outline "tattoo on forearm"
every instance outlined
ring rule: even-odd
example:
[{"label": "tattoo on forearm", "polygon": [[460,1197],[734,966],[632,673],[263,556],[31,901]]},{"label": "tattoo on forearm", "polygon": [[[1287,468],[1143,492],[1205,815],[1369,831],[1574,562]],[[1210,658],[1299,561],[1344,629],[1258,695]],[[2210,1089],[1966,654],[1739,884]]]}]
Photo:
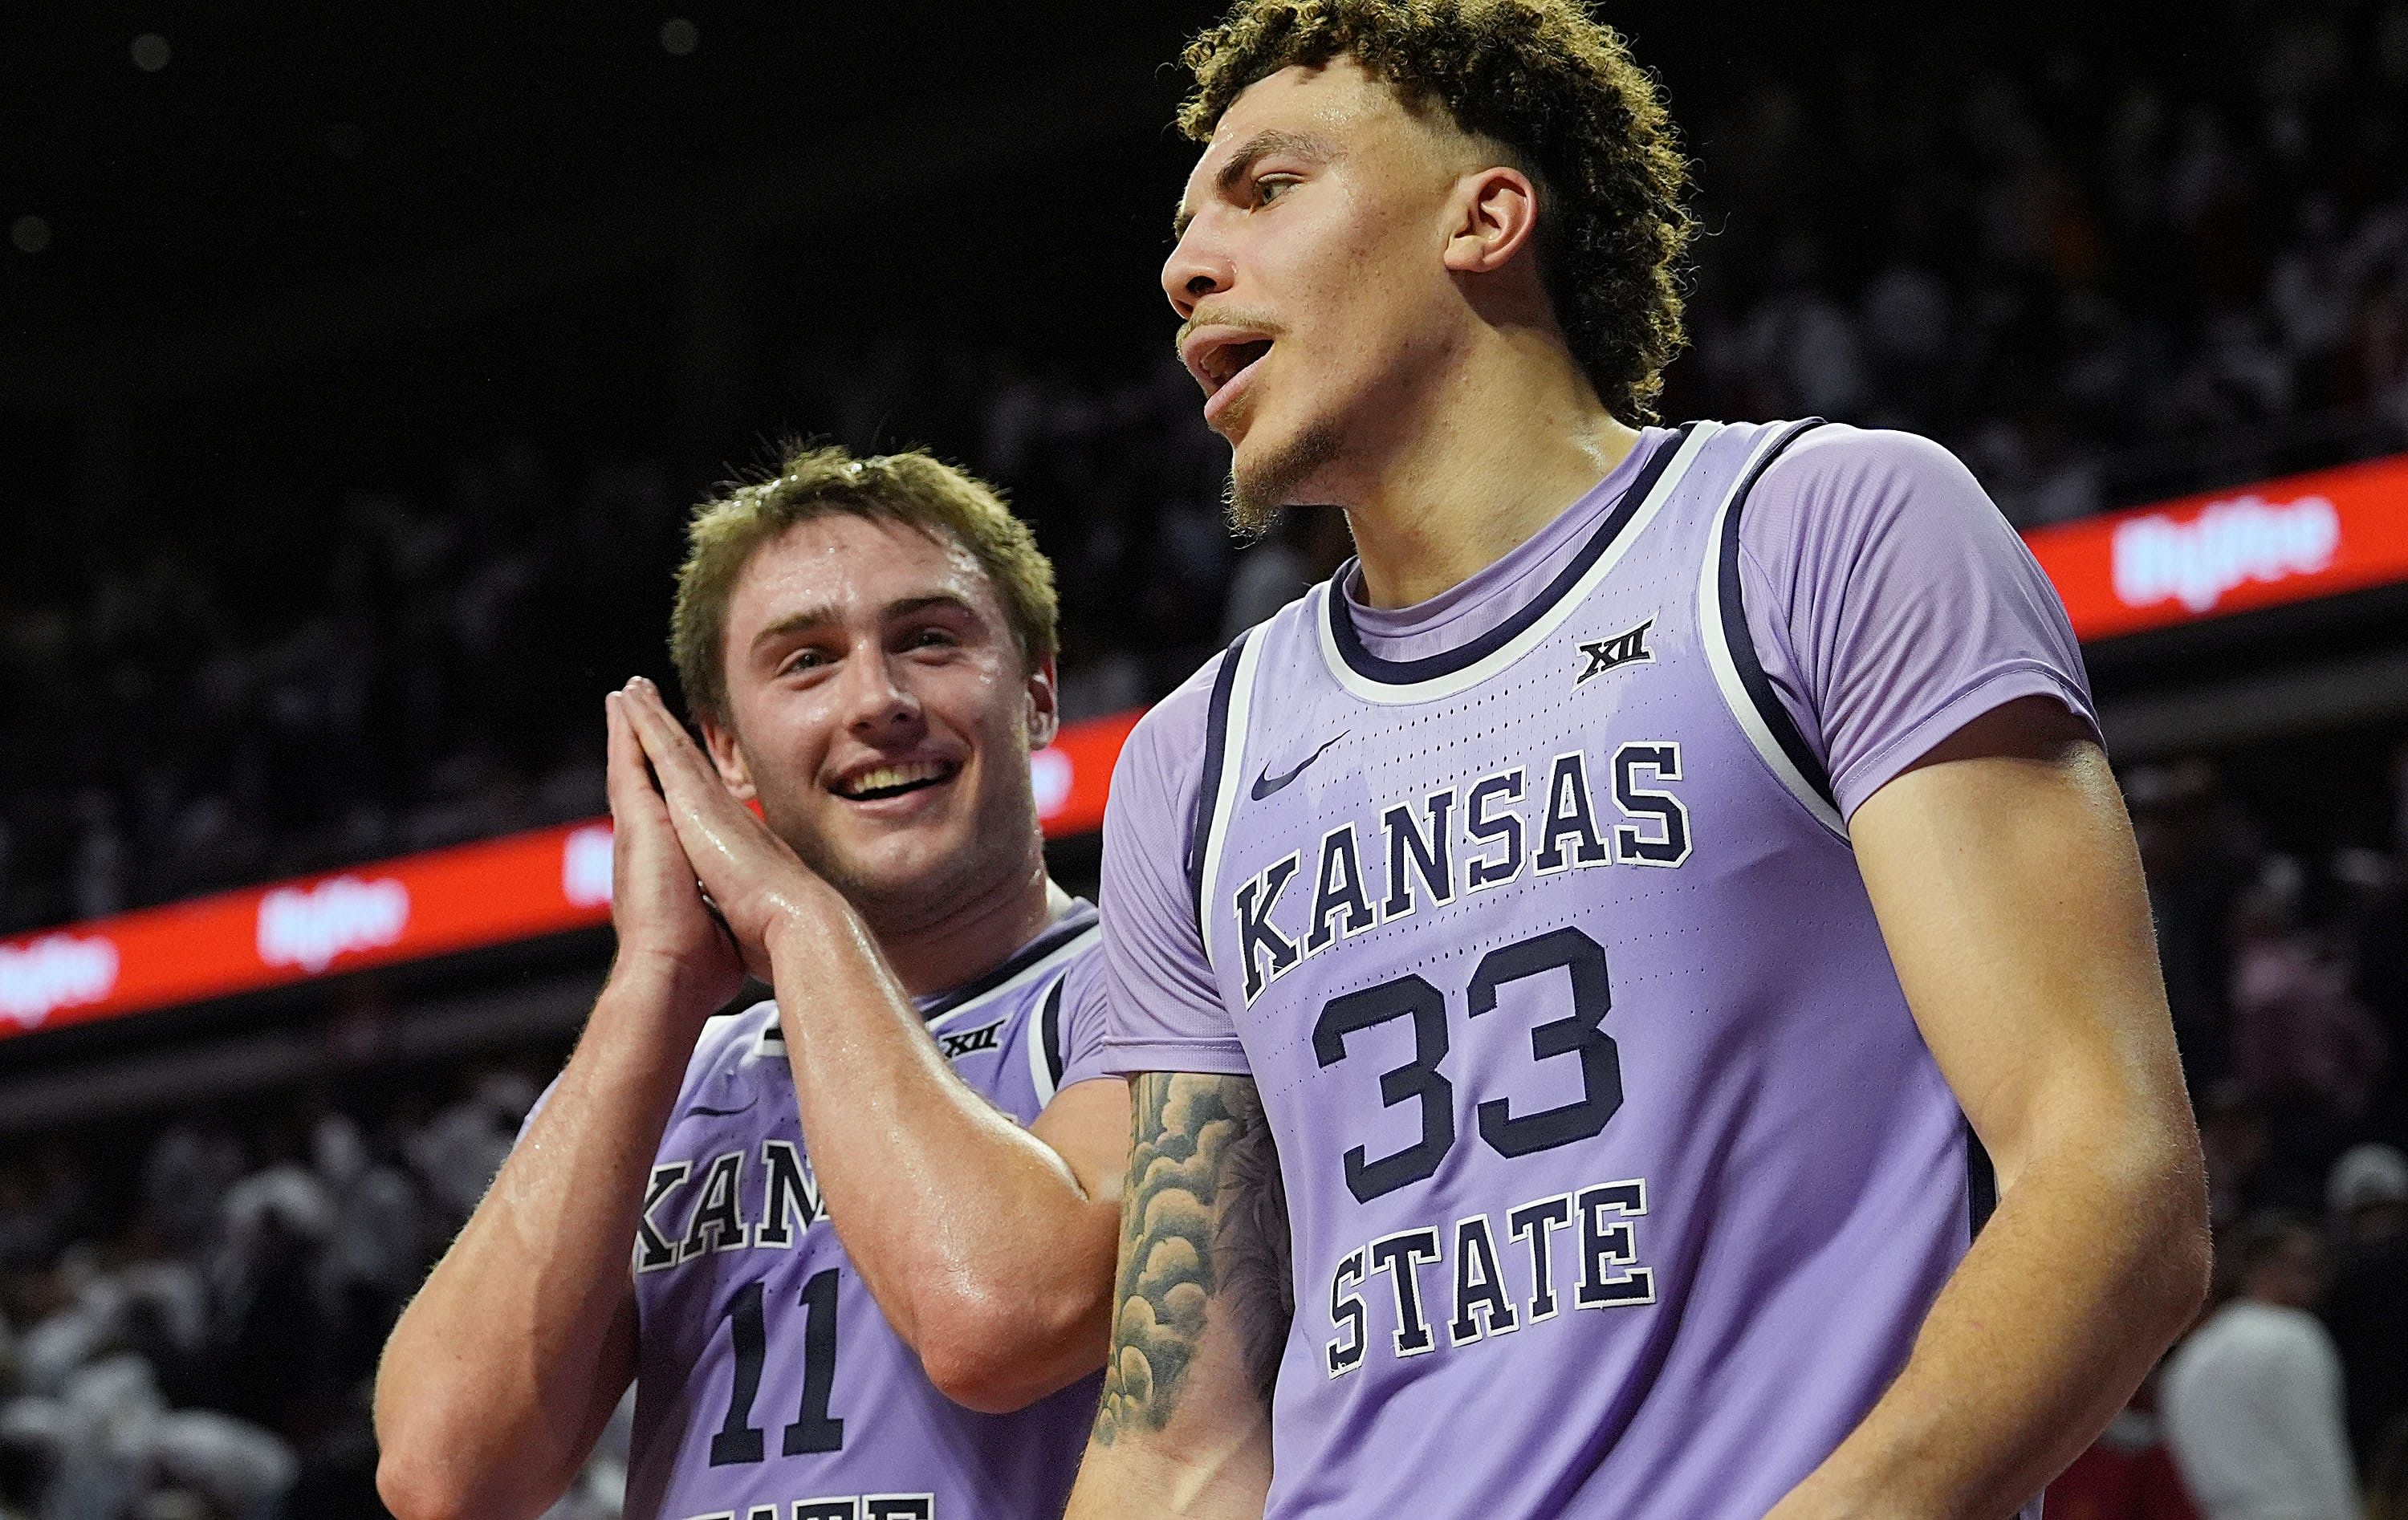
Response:
[{"label": "tattoo on forearm", "polygon": [[1216,1300],[1226,1306],[1250,1383],[1267,1411],[1295,1311],[1289,1218],[1277,1150],[1253,1083],[1241,1082],[1243,1097],[1254,1119],[1225,1147],[1220,1208],[1214,1236],[1214,1256],[1223,1283]]},{"label": "tattoo on forearm", "polygon": [[1124,1212],[1111,1355],[1095,1429],[1096,1441],[1110,1446],[1123,1428],[1162,1428],[1171,1417],[1210,1313],[1230,1336],[1250,1383],[1267,1405],[1293,1310],[1287,1217],[1276,1151],[1254,1083],[1246,1078],[1149,1073],[1133,1083],[1133,1140]]}]

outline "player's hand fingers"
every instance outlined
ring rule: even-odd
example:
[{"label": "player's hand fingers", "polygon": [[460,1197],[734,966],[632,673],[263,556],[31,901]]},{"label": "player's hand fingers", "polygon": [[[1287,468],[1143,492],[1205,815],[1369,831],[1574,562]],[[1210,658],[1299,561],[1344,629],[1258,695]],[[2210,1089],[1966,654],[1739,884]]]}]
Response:
[{"label": "player's hand fingers", "polygon": [[611,693],[605,699],[607,745],[606,782],[613,820],[612,919],[619,935],[621,964],[666,966],[677,984],[696,988],[694,1008],[715,1007],[730,995],[740,956],[726,927],[709,911],[669,808],[656,787],[624,694]]},{"label": "player's hand fingers", "polygon": [[630,720],[623,694],[613,693],[606,695],[606,792],[613,817],[623,828],[652,821],[666,821],[666,810],[646,767],[646,756]]},{"label": "player's hand fingers", "polygon": [[692,870],[683,858],[683,842],[677,832],[675,811],[657,787],[624,696],[615,693],[605,699],[608,743],[606,787],[613,821],[614,854],[622,868],[654,874],[665,870],[691,885]]},{"label": "player's hand fingers", "polygon": [[677,718],[670,713],[655,685],[640,677],[631,681],[622,695],[636,738],[658,777],[663,792],[682,806],[714,810],[737,807],[711,765]]},{"label": "player's hand fingers", "polygon": [[757,818],[729,794],[718,774],[648,681],[638,678],[628,684],[623,704],[635,734],[659,778],[670,822],[696,872],[727,908],[763,870],[772,870],[792,858]]}]

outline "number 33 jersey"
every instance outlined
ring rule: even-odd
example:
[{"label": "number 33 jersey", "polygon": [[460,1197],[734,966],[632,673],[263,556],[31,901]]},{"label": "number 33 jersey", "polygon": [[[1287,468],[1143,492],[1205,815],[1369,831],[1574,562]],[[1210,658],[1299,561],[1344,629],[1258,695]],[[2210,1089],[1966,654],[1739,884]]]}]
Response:
[{"label": "number 33 jersey", "polygon": [[1534,539],[1434,602],[1388,613],[1360,604],[1353,566],[1250,632],[1140,726],[1114,779],[1103,894],[1114,1070],[1250,1073],[1277,1141],[1291,1220],[1296,1311],[1274,1390],[1272,1516],[1612,1514],[1621,1520],[1756,1520],[1842,1440],[1903,1365],[1918,1325],[1989,1205],[1985,1161],[1905,1003],[1849,846],[1844,819],[1861,798],[1981,710],[2032,695],[2089,713],[2072,634],[2039,570],[1961,466],[1923,440],[1833,426],[1700,424],[1645,433],[1627,461]]},{"label": "number 33 jersey", "polygon": [[[775,1003],[766,1002],[706,1026],[652,1170],[633,1261],[638,1316],[637,1401],[625,1512],[630,1520],[965,1520],[1059,1514],[1096,1400],[1096,1381],[1085,1379],[1017,1413],[990,1417],[952,1403],[928,1382],[914,1353],[892,1330],[845,1253],[813,1179]],[[1024,1126],[1033,1121],[1059,1086],[1099,1075],[1101,1021],[1096,911],[1081,902],[1029,945],[973,984],[921,1002],[930,1033],[961,1078]]]}]

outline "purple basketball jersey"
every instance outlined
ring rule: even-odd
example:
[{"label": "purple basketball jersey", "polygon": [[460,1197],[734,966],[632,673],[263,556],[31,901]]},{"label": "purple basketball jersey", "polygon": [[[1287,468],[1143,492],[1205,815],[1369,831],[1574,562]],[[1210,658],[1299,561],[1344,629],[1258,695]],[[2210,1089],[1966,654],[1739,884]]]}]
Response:
[{"label": "purple basketball jersey", "polygon": [[[708,1025],[658,1153],[633,1259],[639,1316],[636,1413],[625,1512],[628,1520],[963,1520],[1060,1513],[1097,1398],[1097,1380],[1083,1380],[1017,1413],[993,1417],[957,1406],[938,1393],[856,1274],[822,1205],[801,1135],[794,1085],[774,1001]],[[1099,937],[1093,907],[1082,902],[1026,947],[976,982],[920,1003],[930,1032],[964,1080],[1025,1126],[1061,1086],[1099,1075],[1101,1022]]]},{"label": "purple basketball jersey", "polygon": [[[1699,424],[1649,435],[1629,461],[1570,512],[1581,533],[1523,551],[1480,591],[1513,602],[1484,628],[1469,610],[1429,614],[1412,658],[1377,653],[1340,576],[1252,631],[1140,726],[1116,781],[1104,880],[1115,1069],[1251,1073],[1278,1142],[1293,1228],[1296,1314],[1274,1391],[1271,1516],[1612,1515],[1620,1520],[1756,1520],[1844,1439],[1903,1365],[1918,1325],[1989,1207],[1986,1163],[1908,1011],[1852,854],[1826,736],[1803,726],[1751,634],[1741,525],[1756,479],[1812,426]],[[2062,612],[2043,595],[2029,643],[1867,743],[1942,737],[1968,694],[2049,690],[2087,710]],[[1818,658],[1810,649],[1771,661],[1786,681]],[[1861,598],[1872,555],[1852,552]],[[1835,571],[1809,597],[1842,595]]]}]

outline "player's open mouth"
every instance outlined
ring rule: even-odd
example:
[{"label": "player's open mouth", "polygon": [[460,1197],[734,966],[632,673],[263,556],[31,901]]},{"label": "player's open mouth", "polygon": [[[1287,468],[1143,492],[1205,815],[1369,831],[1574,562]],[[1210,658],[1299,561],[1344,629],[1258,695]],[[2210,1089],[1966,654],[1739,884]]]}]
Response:
[{"label": "player's open mouth", "polygon": [[1242,390],[1246,380],[1273,347],[1272,340],[1265,339],[1224,346],[1213,351],[1209,356],[1208,372],[1215,378],[1204,409],[1204,420],[1210,423],[1231,406]]},{"label": "player's open mouth", "polygon": [[1268,352],[1273,345],[1270,339],[1254,340],[1213,345],[1199,353],[1198,359],[1212,391],[1216,393],[1237,376]]},{"label": "player's open mouth", "polygon": [[1208,423],[1229,407],[1243,388],[1247,378],[1274,346],[1274,339],[1239,328],[1208,326],[1191,333],[1181,348],[1181,359],[1208,397],[1203,413]]},{"label": "player's open mouth", "polygon": [[879,765],[838,779],[830,788],[839,796],[853,801],[875,801],[903,796],[951,781],[961,769],[957,762],[935,760]]}]

